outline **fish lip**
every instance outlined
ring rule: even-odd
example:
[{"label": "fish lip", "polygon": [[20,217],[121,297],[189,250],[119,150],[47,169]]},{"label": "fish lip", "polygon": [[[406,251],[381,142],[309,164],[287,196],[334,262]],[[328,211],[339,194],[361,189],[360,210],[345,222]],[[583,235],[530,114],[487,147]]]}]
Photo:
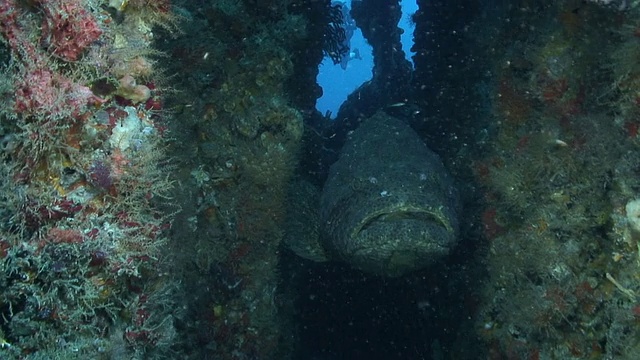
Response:
[{"label": "fish lip", "polygon": [[370,227],[380,222],[384,222],[404,220],[418,220],[422,222],[429,222],[434,223],[446,229],[450,229],[450,226],[443,221],[442,218],[437,216],[435,212],[419,207],[408,207],[405,206],[401,207],[382,209],[371,214],[363,219],[359,228],[353,233],[358,234],[366,230]]}]

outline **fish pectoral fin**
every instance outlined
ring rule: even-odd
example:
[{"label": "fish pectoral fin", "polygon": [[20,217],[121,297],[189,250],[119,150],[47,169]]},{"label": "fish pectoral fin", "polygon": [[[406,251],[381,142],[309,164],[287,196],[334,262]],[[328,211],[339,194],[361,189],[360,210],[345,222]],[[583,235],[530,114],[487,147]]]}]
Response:
[{"label": "fish pectoral fin", "polygon": [[306,259],[318,262],[324,262],[329,260],[329,257],[321,242],[318,207],[319,195],[320,190],[309,182],[300,180],[292,182],[288,190],[288,204],[285,235],[283,239],[283,244],[297,255]]},{"label": "fish pectoral fin", "polygon": [[285,245],[297,255],[308,260],[319,262],[326,262],[330,260],[328,255],[326,251],[322,246],[319,240],[315,241],[309,241],[309,238],[302,239],[298,239],[297,241],[291,241],[291,239],[285,239]]}]

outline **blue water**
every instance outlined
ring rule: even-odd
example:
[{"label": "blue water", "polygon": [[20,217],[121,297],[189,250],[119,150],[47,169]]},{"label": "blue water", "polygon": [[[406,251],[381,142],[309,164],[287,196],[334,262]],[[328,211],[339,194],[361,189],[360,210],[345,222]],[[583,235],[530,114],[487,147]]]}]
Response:
[{"label": "blue water", "polygon": [[[371,79],[372,75],[373,62],[372,49],[362,35],[361,31],[358,29],[354,34],[351,40],[351,46],[352,50],[357,48],[360,52],[362,59],[355,59],[350,61],[346,70],[341,69],[340,64],[334,65],[331,59],[325,58],[319,69],[318,82],[323,89],[323,96],[318,99],[316,107],[321,113],[331,112],[331,118],[335,117],[341,104],[346,100],[347,96],[363,83]],[[399,23],[399,27],[405,31],[401,37],[402,47],[409,61],[410,61],[413,54],[409,51],[413,44],[413,27],[409,17],[418,9],[415,0],[402,0],[402,7],[403,15]],[[351,7],[351,0],[347,0],[348,7]]]}]

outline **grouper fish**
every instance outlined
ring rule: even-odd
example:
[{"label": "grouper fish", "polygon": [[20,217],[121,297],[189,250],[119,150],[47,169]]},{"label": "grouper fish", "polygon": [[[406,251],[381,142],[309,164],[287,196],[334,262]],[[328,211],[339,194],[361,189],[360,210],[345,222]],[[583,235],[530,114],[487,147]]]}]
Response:
[{"label": "grouper fish", "polygon": [[402,121],[379,111],[359,126],[350,136],[343,148],[339,158],[330,168],[328,177],[321,191],[309,183],[298,181],[295,186],[296,200],[288,215],[289,222],[285,242],[297,255],[316,261],[339,260],[365,272],[391,277],[396,277],[428,266],[447,255],[457,242],[459,230],[458,216],[459,200],[452,180],[439,157],[429,149],[414,130]]}]

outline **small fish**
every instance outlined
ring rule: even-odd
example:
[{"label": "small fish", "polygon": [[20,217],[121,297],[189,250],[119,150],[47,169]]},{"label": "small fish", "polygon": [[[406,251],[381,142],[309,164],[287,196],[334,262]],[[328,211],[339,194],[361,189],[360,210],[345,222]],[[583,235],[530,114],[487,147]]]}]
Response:
[{"label": "small fish", "polygon": [[388,108],[397,107],[399,107],[407,105],[407,103],[405,102],[397,102],[399,103],[395,103],[388,106]]}]

